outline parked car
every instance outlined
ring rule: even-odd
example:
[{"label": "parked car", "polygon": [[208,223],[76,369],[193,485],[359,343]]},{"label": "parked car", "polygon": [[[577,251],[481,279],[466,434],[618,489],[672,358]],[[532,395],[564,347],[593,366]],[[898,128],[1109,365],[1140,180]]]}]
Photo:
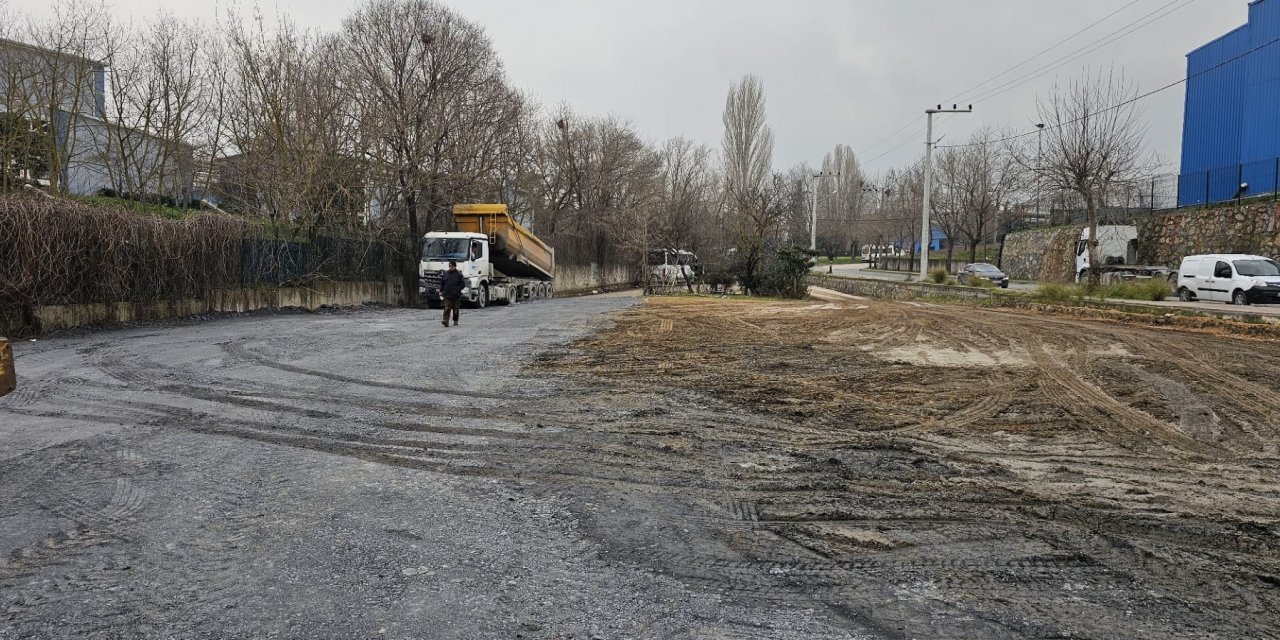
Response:
[{"label": "parked car", "polygon": [[1178,296],[1184,302],[1199,300],[1223,302],[1240,305],[1264,303],[1280,303],[1280,263],[1263,256],[1240,254],[1210,254],[1183,258],[1178,274]]},{"label": "parked car", "polygon": [[957,277],[960,283],[968,286],[974,278],[982,278],[988,280],[1002,288],[1009,288],[1009,277],[994,265],[986,263],[975,263],[966,266],[959,273]]}]

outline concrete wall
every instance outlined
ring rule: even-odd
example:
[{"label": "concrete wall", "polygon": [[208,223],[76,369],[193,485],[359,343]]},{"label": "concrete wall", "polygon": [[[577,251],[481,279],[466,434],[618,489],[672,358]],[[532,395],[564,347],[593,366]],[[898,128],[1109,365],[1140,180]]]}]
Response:
[{"label": "concrete wall", "polygon": [[[884,258],[878,259],[875,263],[874,268],[882,270],[915,273],[919,270],[919,256],[915,258],[906,257]],[[928,270],[944,268],[950,273],[954,274],[963,269],[970,263],[965,259],[954,258],[949,262],[945,259],[934,259],[929,260]]]},{"label": "concrete wall", "polygon": [[1139,262],[1177,267],[1184,256],[1208,253],[1243,253],[1258,254],[1274,258],[1280,257],[1280,206],[1272,202],[1238,207],[1230,205],[1206,209],[1187,209],[1151,217],[1139,222]]},{"label": "concrete wall", "polygon": [[305,288],[273,287],[226,289],[211,292],[202,299],[186,299],[141,303],[122,302],[114,303],[39,306],[31,310],[29,323],[34,321],[35,327],[21,328],[0,326],[0,335],[43,334],[75,327],[178,318],[209,313],[240,313],[269,308],[300,308],[312,310],[327,306],[356,306],[368,303],[395,305],[402,303],[402,286],[397,282],[322,282]]},{"label": "concrete wall", "polygon": [[604,267],[593,263],[582,266],[565,266],[558,263],[556,270],[555,289],[556,293],[574,293],[588,291],[600,288],[609,288],[635,284],[634,268],[629,265],[621,264],[610,265]]},{"label": "concrete wall", "polygon": [[1074,245],[1080,237],[1083,225],[1019,231],[1006,236],[1001,265],[1003,271],[1013,279],[1034,280],[1045,282],[1073,282],[1075,265]]}]

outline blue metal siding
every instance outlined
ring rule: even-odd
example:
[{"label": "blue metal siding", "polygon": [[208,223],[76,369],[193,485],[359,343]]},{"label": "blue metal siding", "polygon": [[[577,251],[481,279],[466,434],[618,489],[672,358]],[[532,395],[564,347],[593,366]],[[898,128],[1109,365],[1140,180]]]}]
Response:
[{"label": "blue metal siding", "polygon": [[1280,1],[1258,2],[1250,6],[1249,30],[1250,34],[1248,65],[1249,70],[1248,87],[1243,122],[1240,162],[1250,163],[1280,156],[1280,43],[1273,42],[1280,37]]},{"label": "blue metal siding", "polygon": [[1235,197],[1242,181],[1250,186],[1245,195],[1258,195],[1280,190],[1276,173],[1276,158],[1280,156],[1280,41],[1280,0],[1257,0],[1249,5],[1249,23],[1189,53],[1181,173],[1179,180],[1178,203],[1183,206],[1228,200]]},{"label": "blue metal siding", "polygon": [[1217,69],[1213,68],[1248,51],[1248,30],[1243,28],[1233,32],[1188,56],[1188,78],[1184,126],[1182,172],[1197,172],[1238,163],[1240,156],[1241,128],[1245,106],[1247,79],[1247,66],[1244,59],[1227,63]]}]

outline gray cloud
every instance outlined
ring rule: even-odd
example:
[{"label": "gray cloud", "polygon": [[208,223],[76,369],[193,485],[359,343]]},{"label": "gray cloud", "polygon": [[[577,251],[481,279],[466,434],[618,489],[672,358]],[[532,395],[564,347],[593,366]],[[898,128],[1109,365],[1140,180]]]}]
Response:
[{"label": "gray cloud", "polygon": [[[923,136],[907,137],[923,124],[923,109],[982,81],[1125,5],[1129,0],[968,0],[915,0],[908,2],[881,0],[649,0],[445,0],[461,13],[485,26],[515,82],[549,106],[566,101],[582,112],[626,118],[654,142],[679,134],[718,147],[721,133],[720,114],[729,82],[747,72],[760,76],[768,90],[770,118],[777,140],[775,163],[779,168],[802,162],[816,163],[837,143],[850,144],[864,162],[883,155],[869,167],[873,172],[914,162],[922,151]],[[940,127],[948,142],[961,141],[976,126],[1008,124],[1027,130],[1034,124],[1036,96],[1087,69],[1119,67],[1146,89],[1155,89],[1185,74],[1185,53],[1246,21],[1247,0],[1178,0],[1184,8],[1088,56],[1017,89],[978,104],[976,115],[953,118]],[[1181,134],[1183,92],[1180,86],[1144,101],[1151,148],[1176,172]],[[280,0],[263,8],[267,14],[286,13],[302,26],[332,31],[355,2]],[[1011,76],[1028,72],[1114,31],[1135,19],[1168,5],[1170,0],[1139,0],[1134,6]],[[141,18],[162,8],[179,16],[213,19],[215,6],[141,0],[118,0],[119,12]],[[871,147],[906,122],[919,122],[888,144]]]}]

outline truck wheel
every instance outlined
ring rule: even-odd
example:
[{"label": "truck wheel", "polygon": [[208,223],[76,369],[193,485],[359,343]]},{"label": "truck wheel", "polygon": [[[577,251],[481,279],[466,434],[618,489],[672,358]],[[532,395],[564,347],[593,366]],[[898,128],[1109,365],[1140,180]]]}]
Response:
[{"label": "truck wheel", "polygon": [[1244,291],[1238,290],[1233,293],[1232,300],[1233,304],[1241,306],[1249,306],[1250,304],[1247,296]]},{"label": "truck wheel", "polygon": [[554,286],[550,284],[547,284],[545,290],[544,296],[546,299],[550,299],[554,298]]},{"label": "truck wheel", "polygon": [[489,289],[487,285],[481,285],[480,292],[477,301],[477,307],[482,309],[488,306],[489,296]]},{"label": "truck wheel", "polygon": [[1195,297],[1193,293],[1187,288],[1183,287],[1178,292],[1178,297],[1180,301],[1188,303],[1195,301]]}]

